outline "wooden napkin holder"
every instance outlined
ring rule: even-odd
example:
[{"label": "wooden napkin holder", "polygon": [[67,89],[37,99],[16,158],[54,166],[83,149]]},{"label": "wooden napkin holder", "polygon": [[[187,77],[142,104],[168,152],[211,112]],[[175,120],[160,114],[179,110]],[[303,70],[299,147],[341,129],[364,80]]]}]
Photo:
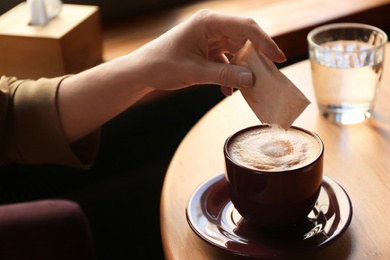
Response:
[{"label": "wooden napkin holder", "polygon": [[61,13],[47,24],[42,26],[29,26],[30,15],[30,11],[26,2],[18,5],[0,17],[0,75],[13,76],[23,79],[29,78],[34,79],[42,77],[54,77],[66,74],[76,73],[102,62],[102,41],[99,10],[97,6],[63,4]]}]

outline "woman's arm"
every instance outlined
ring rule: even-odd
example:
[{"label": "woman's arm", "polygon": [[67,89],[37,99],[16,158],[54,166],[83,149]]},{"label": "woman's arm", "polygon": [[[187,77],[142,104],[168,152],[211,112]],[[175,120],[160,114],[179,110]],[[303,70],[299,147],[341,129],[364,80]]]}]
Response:
[{"label": "woman's arm", "polygon": [[226,95],[231,95],[233,88],[243,88],[253,86],[254,79],[251,71],[247,68],[230,64],[225,54],[233,55],[244,46],[245,42],[249,40],[269,58],[274,61],[281,62],[285,61],[285,56],[271,38],[251,19],[203,10],[198,12],[186,21],[134,52],[63,80],[59,88],[58,101],[60,116],[66,135],[70,142],[76,141],[91,132],[129,107],[146,94],[156,89],[165,90],[172,90],[198,84],[216,84],[221,85],[222,92]]}]

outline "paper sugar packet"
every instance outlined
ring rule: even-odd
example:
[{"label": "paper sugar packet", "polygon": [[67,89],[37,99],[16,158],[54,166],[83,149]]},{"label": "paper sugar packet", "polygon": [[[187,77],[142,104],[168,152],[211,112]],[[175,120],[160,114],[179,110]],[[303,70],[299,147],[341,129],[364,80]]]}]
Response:
[{"label": "paper sugar packet", "polygon": [[237,53],[231,61],[231,64],[241,65],[249,68],[254,73],[255,79],[254,87],[240,90],[244,98],[257,117],[262,123],[275,124],[287,130],[310,103],[310,102],[298,88],[282,73],[279,70],[272,61],[265,56],[260,50],[256,50],[254,46],[248,41],[244,47]]}]

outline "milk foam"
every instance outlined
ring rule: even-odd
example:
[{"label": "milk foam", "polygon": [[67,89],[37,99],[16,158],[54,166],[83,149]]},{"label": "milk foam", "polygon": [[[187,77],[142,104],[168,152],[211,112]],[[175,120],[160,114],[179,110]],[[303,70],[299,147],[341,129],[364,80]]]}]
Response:
[{"label": "milk foam", "polygon": [[230,141],[228,148],[228,152],[234,161],[246,167],[269,171],[279,171],[295,169],[308,164],[315,160],[319,155],[321,151],[321,145],[315,137],[305,132],[292,128],[286,130],[274,126],[268,127],[256,128],[242,133]]}]

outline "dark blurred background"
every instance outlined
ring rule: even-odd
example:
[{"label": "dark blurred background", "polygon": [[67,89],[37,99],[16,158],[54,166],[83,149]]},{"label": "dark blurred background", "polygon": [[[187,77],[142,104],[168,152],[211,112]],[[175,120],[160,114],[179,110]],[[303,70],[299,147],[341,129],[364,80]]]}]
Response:
[{"label": "dark blurred background", "polygon": [[[166,170],[177,147],[185,135],[198,120],[213,106],[223,98],[217,86],[198,86],[200,87],[180,91],[174,95],[137,105],[125,112],[102,127],[100,149],[94,164],[88,171],[53,165],[45,165],[33,166],[13,164],[0,168],[0,205],[49,198],[62,198],[78,202],[86,214],[93,232],[98,259],[163,259],[159,222],[159,211],[160,195]],[[158,9],[176,6],[189,1],[185,0],[148,0],[138,1],[116,0],[70,0],[63,3],[99,5],[103,23],[152,12]],[[23,1],[19,0],[2,0],[0,7],[0,15]]]},{"label": "dark blurred background", "polygon": [[[163,259],[159,222],[159,211],[160,195],[166,170],[177,147],[185,135],[204,113],[223,98],[217,86],[198,86],[200,87],[180,91],[174,95],[136,105],[102,127],[101,146],[94,165],[88,171],[53,165],[30,166],[15,164],[0,168],[0,204],[14,203],[49,198],[63,198],[78,202],[86,214],[91,226],[94,237],[98,259]],[[138,1],[116,0],[70,0],[63,3],[99,5],[103,23],[142,14],[188,2],[187,0],[148,0]],[[0,6],[0,15],[23,1],[19,0],[3,0]]]},{"label": "dark blurred background", "polygon": [[99,259],[163,259],[159,223],[159,211],[160,195],[164,177],[170,161],[176,149],[185,135],[198,120],[213,106],[223,98],[217,86],[199,86],[196,91],[192,90],[184,91],[172,96],[149,103],[135,106],[122,114],[102,127],[101,147],[94,165],[88,170],[80,170],[53,165],[31,166],[16,164],[0,167],[0,204],[14,203],[49,198],[61,198],[68,199],[78,202],[86,214],[91,226]]}]

